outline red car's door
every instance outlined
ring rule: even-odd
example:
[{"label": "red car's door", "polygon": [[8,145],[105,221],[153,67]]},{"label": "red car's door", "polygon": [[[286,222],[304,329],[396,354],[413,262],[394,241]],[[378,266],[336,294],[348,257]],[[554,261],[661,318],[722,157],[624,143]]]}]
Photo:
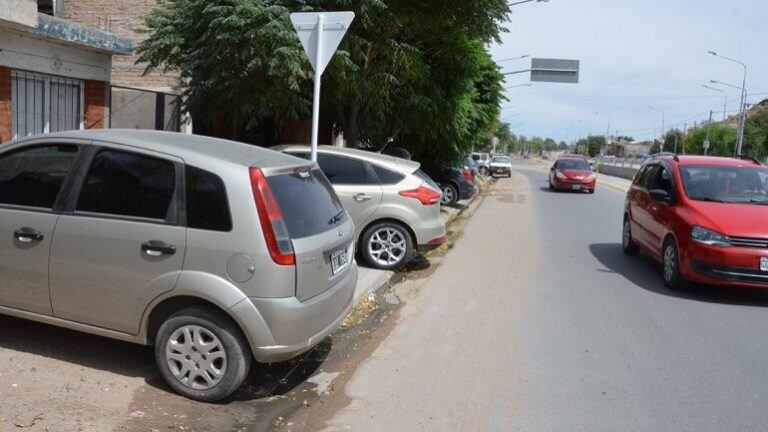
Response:
[{"label": "red car's door", "polygon": [[673,204],[675,196],[674,179],[674,175],[671,170],[662,164],[654,177],[649,179],[647,186],[647,190],[658,189],[666,191],[671,200],[666,202],[655,200],[649,197],[647,207],[647,229],[649,248],[660,257],[664,239],[669,231],[669,227],[675,214]]},{"label": "red car's door", "polygon": [[649,232],[651,221],[650,223],[649,207],[652,201],[648,192],[647,184],[650,179],[654,178],[659,169],[659,165],[655,163],[646,165],[638,175],[637,179],[630,192],[630,207],[632,236],[636,243],[648,250],[652,250],[652,245],[651,236]]}]

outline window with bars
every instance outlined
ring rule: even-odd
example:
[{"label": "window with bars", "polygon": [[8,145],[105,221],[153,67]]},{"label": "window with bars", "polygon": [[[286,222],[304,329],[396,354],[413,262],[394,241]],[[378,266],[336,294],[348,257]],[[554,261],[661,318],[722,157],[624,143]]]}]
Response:
[{"label": "window with bars", "polygon": [[84,83],[80,80],[50,75],[19,71],[12,71],[11,78],[11,99],[12,135],[14,139],[35,134],[70,130],[83,128],[83,119]]}]

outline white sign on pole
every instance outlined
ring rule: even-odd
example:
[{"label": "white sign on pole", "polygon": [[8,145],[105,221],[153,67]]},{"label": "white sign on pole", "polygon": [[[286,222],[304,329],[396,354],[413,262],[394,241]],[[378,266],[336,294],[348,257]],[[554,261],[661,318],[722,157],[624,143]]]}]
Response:
[{"label": "white sign on pole", "polygon": [[704,140],[703,145],[703,149],[707,149],[710,148],[710,144],[709,140]]},{"label": "white sign on pole", "polygon": [[299,38],[315,73],[314,82],[311,151],[311,161],[317,161],[317,151],[321,76],[354,18],[354,12],[313,12],[311,13],[292,13],[290,17]]}]

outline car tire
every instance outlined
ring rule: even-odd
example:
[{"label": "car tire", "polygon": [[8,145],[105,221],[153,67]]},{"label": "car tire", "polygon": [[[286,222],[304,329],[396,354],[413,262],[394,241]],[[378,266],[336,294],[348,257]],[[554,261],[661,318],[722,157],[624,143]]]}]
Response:
[{"label": "car tire", "polygon": [[595,191],[595,189],[589,189],[588,192],[589,194],[593,194]]},{"label": "car tire", "polygon": [[680,264],[679,253],[674,239],[668,238],[664,243],[662,254],[662,263],[663,269],[662,274],[665,286],[672,290],[677,290],[685,288],[687,285],[687,281],[685,280],[680,272]]},{"label": "car tire", "polygon": [[408,230],[401,224],[394,222],[380,222],[374,224],[365,230],[361,238],[360,252],[365,263],[370,267],[383,270],[394,270],[406,264],[413,256],[415,252],[414,246],[414,242]]},{"label": "car tire", "polygon": [[165,381],[174,391],[187,398],[203,402],[214,402],[230,396],[242,385],[248,374],[252,360],[250,347],[239,328],[227,316],[205,308],[196,307],[184,309],[172,315],[159,327],[155,340],[155,358],[161,375]]},{"label": "car tire", "polygon": [[457,187],[451,183],[446,183],[441,186],[442,196],[441,200],[441,204],[449,206],[455,205],[458,200],[459,196],[459,191]]},{"label": "car tire", "polygon": [[478,171],[479,171],[480,174],[484,175],[488,175],[489,173],[489,169],[483,166],[484,167],[480,167]]},{"label": "car tire", "polygon": [[625,217],[624,220],[622,232],[622,249],[625,254],[630,255],[637,255],[639,251],[639,247],[634,241],[631,232],[631,225],[628,217]]},{"label": "car tire", "polygon": [[548,186],[550,191],[553,191],[555,189],[553,184],[550,178],[548,181]]}]

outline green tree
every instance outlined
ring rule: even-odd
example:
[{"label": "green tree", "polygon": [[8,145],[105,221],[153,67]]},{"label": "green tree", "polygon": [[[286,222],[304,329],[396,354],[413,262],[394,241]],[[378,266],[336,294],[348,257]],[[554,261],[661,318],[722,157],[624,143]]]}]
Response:
[{"label": "green tree", "polygon": [[663,151],[668,152],[674,152],[676,147],[678,153],[682,152],[683,140],[683,132],[680,130],[675,128],[666,132],[664,136],[664,146]]},{"label": "green tree", "polygon": [[633,137],[629,136],[619,136],[615,138],[617,139],[615,140],[629,142],[634,142],[635,140]]},{"label": "green tree", "polygon": [[707,152],[708,155],[717,156],[725,156],[732,155],[735,142],[736,142],[737,133],[733,128],[713,123],[709,127],[706,125],[690,130],[683,139],[686,153],[691,154],[704,155],[703,144],[709,134],[710,147]]},{"label": "green tree", "polygon": [[492,136],[502,99],[501,74],[486,49],[489,43],[497,41],[510,8],[504,0],[470,0],[453,3],[449,7],[437,0],[418,2],[403,0],[332,0],[321,2],[310,0],[160,0],[159,8],[145,19],[149,37],[139,46],[140,62],[147,62],[147,71],[158,69],[176,70],[181,74],[186,107],[192,112],[196,124],[225,124],[232,138],[241,139],[249,130],[267,124],[281,125],[288,120],[308,118],[311,104],[312,71],[289,21],[289,13],[294,11],[353,10],[356,18],[324,75],[321,116],[324,122],[336,125],[351,146],[379,147],[387,143],[406,147],[414,154],[442,159],[456,159],[475,144]]},{"label": "green tree", "polygon": [[744,135],[744,142],[742,152],[747,155],[763,160],[768,156],[768,108],[760,108],[755,112],[750,114],[745,124]]}]

